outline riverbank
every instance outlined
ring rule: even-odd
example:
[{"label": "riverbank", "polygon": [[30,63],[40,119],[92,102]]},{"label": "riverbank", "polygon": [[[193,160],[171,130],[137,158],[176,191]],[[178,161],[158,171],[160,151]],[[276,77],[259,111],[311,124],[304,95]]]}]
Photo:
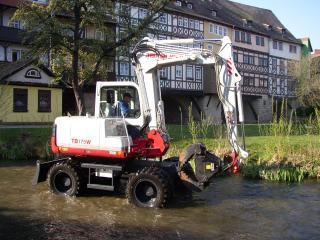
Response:
[{"label": "riverbank", "polygon": [[[262,179],[274,181],[299,182],[307,178],[314,179],[320,179],[320,140],[319,136],[308,135],[310,136],[292,136],[286,137],[280,136],[276,137],[272,136],[264,136],[246,137],[246,148],[249,153],[249,157],[242,166],[241,173],[246,177],[254,179]],[[221,157],[226,153],[230,152],[230,146],[226,139],[203,138],[197,140],[204,143],[209,151],[214,153]],[[173,142],[167,156],[177,155],[182,149],[190,143],[190,139],[185,139],[174,141]]]},{"label": "riverbank", "polygon": [[[257,179],[264,179],[274,181],[283,181],[294,182],[301,181],[307,178],[316,179],[320,179],[320,136],[306,133],[302,135],[294,135],[262,136],[261,130],[264,125],[245,125],[246,135],[246,147],[250,154],[249,158],[242,167],[242,173],[245,177]],[[50,128],[2,128],[0,131],[0,159],[7,160],[27,159],[33,161],[36,159],[50,159],[51,157],[49,141],[51,130]],[[225,137],[225,129],[220,126],[210,127],[206,130],[204,127],[195,137],[191,134],[189,128],[185,126],[173,125],[168,127],[170,135],[173,139],[170,149],[166,156],[176,156],[186,146],[195,141],[204,142],[208,149],[221,157],[231,149]]]}]

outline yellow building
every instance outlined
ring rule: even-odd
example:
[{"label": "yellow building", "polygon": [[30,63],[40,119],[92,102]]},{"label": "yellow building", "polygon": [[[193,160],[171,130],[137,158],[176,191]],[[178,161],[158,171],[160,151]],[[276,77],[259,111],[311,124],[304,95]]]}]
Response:
[{"label": "yellow building", "polygon": [[21,124],[44,123],[52,123],[56,117],[62,115],[62,89],[59,85],[54,83],[54,77],[51,71],[44,67],[35,65],[33,60],[27,60],[11,63],[4,63],[0,64],[0,124]]},{"label": "yellow building", "polygon": [[[204,38],[207,39],[220,39],[225,36],[228,36],[232,41],[232,29],[225,25],[209,21],[205,20],[207,21],[204,21]],[[205,43],[204,48],[211,50],[212,49],[216,51],[220,49],[221,45],[222,44],[206,44]]]}]

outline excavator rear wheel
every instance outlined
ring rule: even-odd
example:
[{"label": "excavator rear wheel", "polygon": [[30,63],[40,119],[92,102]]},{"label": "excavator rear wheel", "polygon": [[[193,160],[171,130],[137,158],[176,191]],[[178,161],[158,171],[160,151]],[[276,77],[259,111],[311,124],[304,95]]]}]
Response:
[{"label": "excavator rear wheel", "polygon": [[160,208],[165,206],[171,194],[170,189],[168,176],[163,169],[156,167],[149,167],[145,168],[136,175],[132,176],[129,180],[127,184],[126,193],[129,203],[131,203],[139,207],[152,208]]},{"label": "excavator rear wheel", "polygon": [[54,165],[53,165],[49,171],[48,176],[48,181],[49,189],[54,193],[59,195],[68,196],[74,196],[79,194],[80,186],[80,179],[78,173],[75,168],[70,165],[66,163],[58,163]]}]

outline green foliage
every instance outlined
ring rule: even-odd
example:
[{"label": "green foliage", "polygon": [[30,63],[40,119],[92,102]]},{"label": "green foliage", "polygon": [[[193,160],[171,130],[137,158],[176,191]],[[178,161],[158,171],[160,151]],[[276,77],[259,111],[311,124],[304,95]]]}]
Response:
[{"label": "green foliage", "polygon": [[320,57],[312,58],[309,56],[303,56],[299,62],[290,62],[288,68],[290,75],[296,79],[297,83],[296,89],[296,93],[298,100],[301,104],[305,106],[320,107],[320,66]]},{"label": "green foliage", "polygon": [[188,121],[188,125],[189,131],[192,137],[192,142],[195,143],[198,141],[199,131],[199,125],[194,119],[192,111],[192,102],[189,106],[188,110],[189,116]]},{"label": "green foliage", "polygon": [[0,129],[0,160],[9,160],[32,159],[49,159],[52,157],[50,149],[50,143],[49,141],[50,137],[51,129],[45,128],[28,129],[9,128]]}]

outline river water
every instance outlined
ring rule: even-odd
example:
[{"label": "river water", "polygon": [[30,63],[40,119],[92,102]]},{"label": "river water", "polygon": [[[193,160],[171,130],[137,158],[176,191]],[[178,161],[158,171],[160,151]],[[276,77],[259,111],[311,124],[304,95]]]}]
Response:
[{"label": "river water", "polygon": [[128,204],[125,198],[111,193],[93,193],[86,196],[75,198],[66,198],[55,196],[48,191],[46,182],[33,187],[30,182],[33,176],[35,167],[29,164],[21,162],[12,162],[0,164],[0,239],[135,239],[278,239],[320,239],[320,184],[315,182],[309,182],[301,184],[279,184],[262,181],[245,180],[240,176],[218,178],[203,192],[195,194],[191,197],[179,197],[166,209],[140,209]]}]

